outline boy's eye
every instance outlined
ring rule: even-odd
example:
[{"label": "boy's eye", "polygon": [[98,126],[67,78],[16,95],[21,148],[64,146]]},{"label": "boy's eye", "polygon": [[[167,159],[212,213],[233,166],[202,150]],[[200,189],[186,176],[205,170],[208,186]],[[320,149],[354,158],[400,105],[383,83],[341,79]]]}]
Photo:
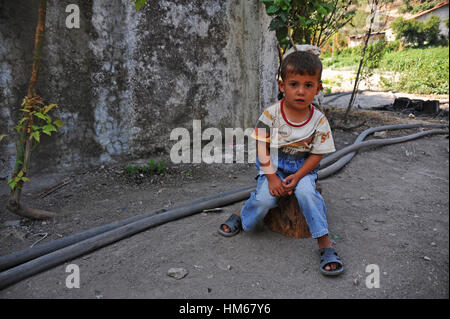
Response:
[{"label": "boy's eye", "polygon": [[307,83],[305,86],[309,88],[313,87],[313,84],[311,83]]}]

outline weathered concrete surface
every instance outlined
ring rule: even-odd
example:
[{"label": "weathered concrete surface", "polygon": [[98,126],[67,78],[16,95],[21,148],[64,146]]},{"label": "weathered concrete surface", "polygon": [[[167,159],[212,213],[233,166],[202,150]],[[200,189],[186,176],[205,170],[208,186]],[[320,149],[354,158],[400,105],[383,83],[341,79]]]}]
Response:
[{"label": "weathered concrete surface", "polygon": [[[151,1],[142,11],[136,11],[130,2],[118,0],[108,1],[94,0],[64,1],[48,0],[44,54],[39,75],[38,92],[48,103],[58,103],[59,109],[52,114],[63,121],[64,125],[56,136],[43,138],[40,146],[33,154],[32,171],[43,169],[60,170],[77,168],[141,157],[148,158],[159,152],[167,152],[172,144],[169,140],[171,130],[176,127],[191,128],[193,119],[202,120],[202,127],[252,127],[262,108],[275,100],[277,91],[275,79],[277,68],[277,58],[274,35],[268,31],[269,18],[265,15],[263,6],[256,0]],[[37,18],[37,4],[23,0],[13,1],[0,0],[0,132],[11,131],[20,116],[18,109],[25,93],[30,72],[35,29]],[[0,178],[4,179],[10,174],[15,156],[13,141],[0,144]],[[80,29],[68,29],[65,24],[66,16],[65,7],[72,2],[80,7]]]}]

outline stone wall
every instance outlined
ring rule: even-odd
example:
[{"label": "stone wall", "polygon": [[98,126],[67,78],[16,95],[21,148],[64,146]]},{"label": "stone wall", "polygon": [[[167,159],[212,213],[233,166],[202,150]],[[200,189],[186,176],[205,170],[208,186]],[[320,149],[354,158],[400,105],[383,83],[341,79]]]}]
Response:
[{"label": "stone wall", "polygon": [[[51,137],[44,136],[39,147],[32,155],[32,169],[59,171],[140,158],[149,158],[156,153],[168,152],[173,142],[169,141],[170,131],[176,127],[192,128],[193,119],[202,120],[202,127],[252,127],[264,107],[276,100],[277,90],[275,79],[277,68],[276,40],[273,33],[268,31],[269,18],[265,14],[263,5],[257,0],[215,0],[189,1],[148,0],[147,6],[138,12],[128,0],[72,0],[68,1],[48,0],[44,53],[38,80],[38,93],[49,103],[57,103],[59,107],[52,115],[65,123],[60,132]],[[18,0],[0,0],[0,132],[11,131],[21,115],[18,109],[25,94],[30,73],[38,6],[38,1]],[[0,146],[0,178],[6,178],[11,172],[15,157],[15,149],[12,141],[1,141]],[[80,29],[66,28],[66,6],[72,3],[80,7]]]}]

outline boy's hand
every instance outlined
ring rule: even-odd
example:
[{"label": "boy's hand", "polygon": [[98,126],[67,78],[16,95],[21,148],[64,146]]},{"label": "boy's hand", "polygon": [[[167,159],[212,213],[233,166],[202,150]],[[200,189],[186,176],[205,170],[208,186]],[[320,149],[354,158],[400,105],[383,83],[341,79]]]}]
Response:
[{"label": "boy's hand", "polygon": [[299,180],[300,180],[299,176],[297,174],[293,174],[288,176],[284,179],[284,180],[282,184],[284,191],[290,195],[294,192],[293,191],[297,185]]},{"label": "boy's hand", "polygon": [[281,179],[275,174],[266,174],[269,184],[269,191],[272,196],[279,197],[285,196],[287,193],[284,188]]}]

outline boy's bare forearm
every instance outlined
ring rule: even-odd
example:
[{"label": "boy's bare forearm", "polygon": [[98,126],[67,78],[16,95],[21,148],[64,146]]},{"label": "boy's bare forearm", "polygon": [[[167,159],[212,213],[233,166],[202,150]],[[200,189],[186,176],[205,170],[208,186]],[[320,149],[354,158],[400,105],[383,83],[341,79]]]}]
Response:
[{"label": "boy's bare forearm", "polygon": [[309,156],[304,163],[295,174],[300,179],[302,178],[308,174],[319,164],[323,157],[323,155],[321,154],[310,154]]},{"label": "boy's bare forearm", "polygon": [[275,174],[275,171],[272,165],[270,155],[269,144],[264,142],[258,141],[257,146],[257,153],[260,164],[262,169],[268,178],[269,178]]}]

